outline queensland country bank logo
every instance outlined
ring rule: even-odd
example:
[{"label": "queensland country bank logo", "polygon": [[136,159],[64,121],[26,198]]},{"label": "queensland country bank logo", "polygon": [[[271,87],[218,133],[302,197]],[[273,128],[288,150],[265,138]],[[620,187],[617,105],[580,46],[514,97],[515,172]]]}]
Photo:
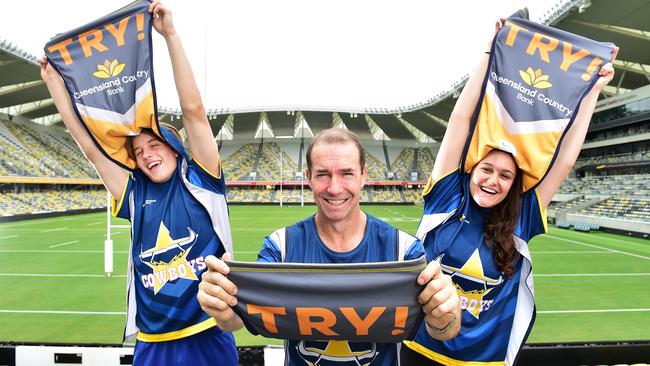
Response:
[{"label": "queensland country bank logo", "polygon": [[205,269],[205,264],[202,256],[194,259],[188,259],[188,254],[195,243],[198,236],[191,228],[187,228],[188,232],[187,236],[176,238],[172,238],[166,226],[161,222],[154,247],[143,252],[138,256],[142,262],[152,269],[152,273],[142,275],[141,281],[146,288],[153,288],[154,294],[157,294],[165,284],[179,279],[198,280],[196,272]]},{"label": "queensland country bank logo", "polygon": [[300,341],[296,347],[300,357],[305,361],[306,365],[315,366],[368,366],[374,361],[378,354],[375,343],[338,341]]},{"label": "queensland country bank logo", "polygon": [[493,278],[488,277],[484,274],[484,270],[478,249],[477,248],[460,268],[453,267],[444,263],[444,253],[435,260],[440,262],[443,272],[450,276],[456,288],[459,297],[461,310],[466,310],[478,320],[481,313],[489,309],[494,300],[485,298],[491,291],[503,282],[503,277]]},{"label": "queensland country bank logo", "polygon": [[97,65],[97,71],[92,74],[97,77],[102,79],[106,79],[118,76],[123,70],[126,64],[122,63],[119,63],[117,59],[115,59],[109,62],[109,60],[105,60],[103,64]]},{"label": "queensland country bank logo", "polygon": [[523,81],[530,86],[534,87],[538,89],[544,89],[548,88],[553,85],[548,81],[549,77],[548,75],[543,75],[540,68],[534,70],[530,67],[525,71],[519,69],[519,74]]}]

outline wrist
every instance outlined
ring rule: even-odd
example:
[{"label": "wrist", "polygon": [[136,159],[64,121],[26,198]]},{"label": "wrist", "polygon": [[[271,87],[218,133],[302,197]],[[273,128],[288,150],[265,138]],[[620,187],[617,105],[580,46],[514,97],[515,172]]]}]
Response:
[{"label": "wrist", "polygon": [[432,325],[425,321],[426,326],[430,331],[431,332],[435,334],[444,334],[446,333],[454,327],[457,321],[457,317],[455,314],[452,319],[445,325],[441,328],[436,327]]}]

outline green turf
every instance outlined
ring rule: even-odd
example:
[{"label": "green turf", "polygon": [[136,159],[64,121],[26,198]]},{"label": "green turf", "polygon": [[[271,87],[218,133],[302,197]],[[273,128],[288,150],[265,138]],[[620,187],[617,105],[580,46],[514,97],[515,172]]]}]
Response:
[{"label": "green turf", "polygon": [[[124,324],[125,280],[129,232],[128,228],[113,229],[115,271],[110,278],[103,276],[103,242],[105,238],[105,213],[98,213],[0,224],[0,342],[120,343]],[[647,292],[650,275],[650,241],[598,232],[582,233],[551,227],[548,234],[534,238],[530,247],[533,257],[538,316],[528,342],[610,341],[615,340],[650,340],[650,297]],[[254,261],[263,237],[276,229],[304,218],[315,212],[315,206],[230,206],[231,221],[236,260]],[[365,206],[365,211],[411,233],[415,233],[422,208],[417,206]],[[280,341],[253,336],[243,330],[236,333],[238,345],[279,344]],[[114,220],[114,224],[128,225],[128,221]]]}]

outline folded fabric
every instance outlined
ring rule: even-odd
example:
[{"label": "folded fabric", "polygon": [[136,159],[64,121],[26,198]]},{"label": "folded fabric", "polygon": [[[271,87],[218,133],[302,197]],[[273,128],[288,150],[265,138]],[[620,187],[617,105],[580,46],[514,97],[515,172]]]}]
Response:
[{"label": "folded fabric", "polygon": [[482,95],[476,107],[464,156],[464,169],[468,172],[494,148],[512,153],[518,166],[523,172],[524,191],[536,187],[551,168],[565,134],[571,126],[577,114],[581,102],[597,80],[600,67],[611,60],[613,48],[612,44],[598,42],[548,26],[529,21],[525,10],[517,13],[507,19],[504,26],[496,35],[493,43],[488,70],[484,81]]},{"label": "folded fabric", "polygon": [[344,340],[356,342],[400,342],[406,339],[412,339],[423,319],[424,314],[417,298],[423,287],[417,283],[417,277],[427,264],[424,256],[414,260],[394,262],[337,264],[270,263],[254,262],[226,262],[230,267],[229,279],[238,287],[237,297],[238,303],[234,308],[250,332],[268,337],[295,340]]},{"label": "folded fabric", "polygon": [[156,113],[156,105],[153,75],[151,34],[152,22],[151,14],[147,11],[150,1],[140,0],[132,3],[112,13],[76,29],[58,35],[46,44],[45,51],[50,63],[62,76],[76,114],[96,144],[105,155],[122,167],[132,170],[136,167],[136,163],[128,154],[126,147],[127,136],[137,135],[142,128],[150,128],[160,136]]}]

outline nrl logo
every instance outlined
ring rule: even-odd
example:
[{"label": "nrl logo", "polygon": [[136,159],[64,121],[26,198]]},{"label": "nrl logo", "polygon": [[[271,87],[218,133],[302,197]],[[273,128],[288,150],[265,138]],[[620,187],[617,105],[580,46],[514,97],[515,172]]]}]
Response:
[{"label": "nrl logo", "polygon": [[542,75],[541,67],[534,71],[530,66],[526,71],[519,70],[519,74],[523,81],[527,84],[536,88],[541,89],[545,89],[550,87],[553,85],[548,81],[549,75]]},{"label": "nrl logo", "polygon": [[92,74],[99,78],[105,79],[106,78],[114,77],[118,75],[124,70],[125,64],[123,63],[119,64],[117,59],[115,59],[111,62],[105,60],[103,64],[96,65],[98,70]]}]

